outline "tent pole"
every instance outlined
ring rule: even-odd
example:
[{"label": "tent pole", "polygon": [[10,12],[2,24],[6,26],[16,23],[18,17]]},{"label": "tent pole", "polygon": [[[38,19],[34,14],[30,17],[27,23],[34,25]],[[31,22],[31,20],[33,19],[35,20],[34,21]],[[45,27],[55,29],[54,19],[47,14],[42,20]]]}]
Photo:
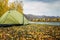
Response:
[{"label": "tent pole", "polygon": [[[24,24],[24,12],[23,14],[23,26]],[[22,8],[23,10],[23,4],[21,0],[22,6],[21,4]]]},{"label": "tent pole", "polygon": [[23,26],[24,24],[24,13],[23,15]]}]

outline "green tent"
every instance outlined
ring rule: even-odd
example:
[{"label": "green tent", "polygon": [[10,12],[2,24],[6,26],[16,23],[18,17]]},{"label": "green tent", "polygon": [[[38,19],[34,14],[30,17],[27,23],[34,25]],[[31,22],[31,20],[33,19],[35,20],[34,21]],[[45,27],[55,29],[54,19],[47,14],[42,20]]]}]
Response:
[{"label": "green tent", "polygon": [[6,11],[8,12],[4,13],[4,15],[0,17],[0,24],[28,24],[28,20],[25,18],[23,14],[15,10],[9,10],[11,11]]}]

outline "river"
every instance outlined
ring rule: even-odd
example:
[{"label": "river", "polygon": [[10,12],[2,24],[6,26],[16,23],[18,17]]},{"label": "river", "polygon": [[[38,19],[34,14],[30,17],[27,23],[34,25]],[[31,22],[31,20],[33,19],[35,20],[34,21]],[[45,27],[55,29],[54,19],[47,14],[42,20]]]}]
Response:
[{"label": "river", "polygon": [[60,22],[28,22],[31,24],[42,24],[53,25],[60,25]]}]

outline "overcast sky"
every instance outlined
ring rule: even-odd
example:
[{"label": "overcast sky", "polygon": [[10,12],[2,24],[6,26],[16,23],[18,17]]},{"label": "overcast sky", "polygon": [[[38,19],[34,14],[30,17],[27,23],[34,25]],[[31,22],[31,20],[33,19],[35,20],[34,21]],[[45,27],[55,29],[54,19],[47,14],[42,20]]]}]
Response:
[{"label": "overcast sky", "polygon": [[24,13],[27,14],[40,15],[53,16],[60,16],[60,0],[24,0],[24,7],[23,5],[24,9]]},{"label": "overcast sky", "polygon": [[[23,6],[24,10],[24,14],[28,14],[39,15],[40,15],[53,16],[60,16],[60,0],[23,0],[23,4],[25,4]],[[15,0],[11,0],[8,2],[13,2]]]}]

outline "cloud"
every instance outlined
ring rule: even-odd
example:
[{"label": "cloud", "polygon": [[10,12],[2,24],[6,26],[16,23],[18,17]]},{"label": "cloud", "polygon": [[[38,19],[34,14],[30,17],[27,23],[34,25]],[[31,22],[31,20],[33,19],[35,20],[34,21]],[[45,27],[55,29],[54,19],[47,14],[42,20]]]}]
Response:
[{"label": "cloud", "polygon": [[42,2],[38,2],[34,1],[36,2],[24,2],[24,13],[27,14],[39,15],[43,15],[52,16],[60,16],[60,1],[57,1],[53,3],[48,3]]},{"label": "cloud", "polygon": [[60,1],[58,0],[23,0],[26,1],[36,1],[47,2],[51,2]]},{"label": "cloud", "polygon": [[[51,4],[48,6],[49,7],[49,13],[50,13],[56,16],[57,15],[60,16],[60,1],[54,2],[53,4]],[[53,13],[54,13],[54,14]]]},{"label": "cloud", "polygon": [[49,4],[47,4],[40,2],[32,2],[30,3],[25,3],[24,7],[24,11],[27,15],[28,13],[30,14],[34,14],[37,13],[35,14],[45,12],[49,10],[45,7]]},{"label": "cloud", "polygon": [[9,2],[14,2],[14,0],[9,0]]}]

